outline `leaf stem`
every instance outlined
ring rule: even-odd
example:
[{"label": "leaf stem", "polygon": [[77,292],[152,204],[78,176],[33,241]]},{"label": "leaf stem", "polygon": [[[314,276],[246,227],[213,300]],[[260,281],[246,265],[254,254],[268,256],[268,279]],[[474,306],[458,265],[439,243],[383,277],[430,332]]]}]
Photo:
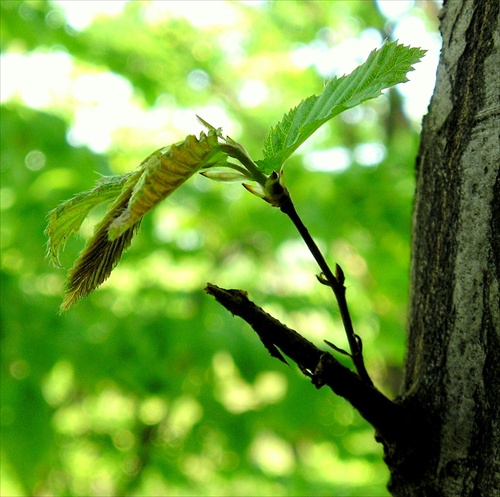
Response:
[{"label": "leaf stem", "polygon": [[361,379],[369,385],[374,385],[367,371],[363,360],[361,339],[355,334],[346,299],[346,289],[344,285],[344,275],[342,269],[336,264],[337,276],[333,274],[323,256],[321,252],[297,213],[289,194],[281,196],[280,205],[280,210],[289,217],[297,229],[310,251],[322,271],[322,275],[318,278],[320,282],[330,287],[334,294],[338,304],[342,320],[348,341],[354,365]]},{"label": "leaf stem", "polygon": [[229,155],[229,156],[238,160],[250,174],[252,179],[263,185],[264,187],[267,179],[267,176],[261,172],[257,166],[250,157],[242,145],[238,144],[238,146],[229,143],[220,144],[220,149]]}]

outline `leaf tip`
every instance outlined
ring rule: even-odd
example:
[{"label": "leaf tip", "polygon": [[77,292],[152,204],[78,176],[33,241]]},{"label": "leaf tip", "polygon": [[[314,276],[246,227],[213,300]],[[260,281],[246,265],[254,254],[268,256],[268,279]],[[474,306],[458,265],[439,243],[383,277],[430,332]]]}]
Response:
[{"label": "leaf tip", "polygon": [[67,294],[64,298],[64,299],[59,308],[58,314],[61,315],[68,311],[76,302],[78,299],[73,296],[74,295],[69,295]]}]

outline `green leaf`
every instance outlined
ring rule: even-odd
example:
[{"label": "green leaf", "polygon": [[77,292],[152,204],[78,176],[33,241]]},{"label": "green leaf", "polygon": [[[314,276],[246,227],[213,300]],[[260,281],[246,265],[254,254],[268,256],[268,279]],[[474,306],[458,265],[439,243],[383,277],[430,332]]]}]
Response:
[{"label": "green leaf", "polygon": [[47,251],[47,256],[52,263],[57,266],[61,266],[59,258],[60,250],[64,248],[66,242],[70,236],[78,231],[82,223],[92,209],[98,206],[114,200],[119,196],[125,185],[137,172],[116,176],[106,176],[100,179],[92,190],[83,192],[68,200],[62,203],[48,214],[48,225],[44,233],[48,236]]},{"label": "green leaf", "polygon": [[372,51],[365,63],[358,67],[348,75],[333,79],[327,83],[323,92],[318,96],[314,95],[304,100],[296,107],[290,110],[277,125],[272,128],[265,140],[263,149],[264,159],[256,162],[260,169],[266,173],[279,170],[288,157],[323,124],[340,113],[365,101],[379,96],[382,90],[403,82],[407,81],[406,73],[413,70],[413,64],[418,63],[426,51],[418,48],[413,48],[391,42],[383,45],[380,49]]}]

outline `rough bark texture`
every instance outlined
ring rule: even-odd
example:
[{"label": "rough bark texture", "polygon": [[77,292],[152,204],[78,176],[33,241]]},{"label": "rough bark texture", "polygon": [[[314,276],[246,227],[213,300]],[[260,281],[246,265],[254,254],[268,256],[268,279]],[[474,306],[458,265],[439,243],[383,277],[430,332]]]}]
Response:
[{"label": "rough bark texture", "polygon": [[499,80],[499,2],[494,0],[447,0],[440,15],[443,44],[435,91],[424,123],[416,173],[417,183],[414,209],[408,351],[405,382],[400,404],[408,412],[407,429],[413,432],[387,448],[387,462],[393,472],[389,489],[395,496],[500,496],[500,300],[500,174],[499,129],[500,119]]}]

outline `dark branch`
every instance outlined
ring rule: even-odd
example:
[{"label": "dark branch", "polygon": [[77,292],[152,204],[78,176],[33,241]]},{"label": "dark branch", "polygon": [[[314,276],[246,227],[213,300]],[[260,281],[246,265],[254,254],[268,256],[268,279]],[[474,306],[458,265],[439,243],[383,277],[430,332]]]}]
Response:
[{"label": "dark branch", "polygon": [[346,299],[346,289],[344,285],[344,274],[340,266],[336,264],[336,277],[331,271],[321,252],[297,213],[288,192],[284,191],[280,198],[280,208],[282,212],[289,216],[321,269],[322,273],[318,278],[321,283],[331,287],[337,301],[351,352],[351,356],[355,367],[361,379],[369,385],[373,385],[364,363],[360,338],[355,334]]},{"label": "dark branch", "polygon": [[230,312],[246,321],[255,331],[272,356],[285,361],[279,350],[295,362],[304,373],[311,378],[312,382],[318,389],[325,384],[338,395],[346,399],[377,431],[385,441],[394,441],[397,437],[402,423],[400,408],[374,387],[366,383],[356,374],[344,366],[328,353],[323,351],[294,331],[274,318],[248,299],[246,292],[239,290],[225,290],[209,283],[205,290]]}]

